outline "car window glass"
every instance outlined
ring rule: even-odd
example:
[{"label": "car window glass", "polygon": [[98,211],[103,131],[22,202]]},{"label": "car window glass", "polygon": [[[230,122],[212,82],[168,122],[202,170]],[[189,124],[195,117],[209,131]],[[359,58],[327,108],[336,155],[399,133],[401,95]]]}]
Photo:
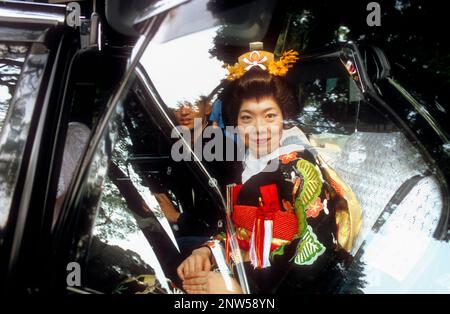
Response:
[{"label": "car window glass", "polygon": [[105,293],[164,293],[181,292],[174,286],[181,287],[175,269],[187,255],[207,241],[211,236],[223,231],[223,212],[202,187],[195,176],[187,175],[189,171],[188,166],[174,162],[170,155],[170,140],[161,132],[160,127],[144,108],[145,102],[137,96],[142,94],[142,90],[136,86],[125,102],[123,120],[118,130],[118,135],[102,190],[102,194],[93,228],[93,241],[88,249],[86,287]]},{"label": "car window glass", "polygon": [[0,134],[8,112],[8,109],[14,93],[15,87],[16,86],[23,67],[28,48],[27,45],[6,43],[0,43]]},{"label": "car window glass", "polygon": [[[360,232],[352,251],[356,261],[342,280],[342,292],[356,291],[361,292],[401,291],[405,282],[420,281],[429,276],[439,281],[438,277],[448,274],[446,267],[430,270],[423,267],[419,276],[416,271],[424,264],[429,265],[430,254],[439,259],[448,258],[443,244],[435,239],[435,231],[445,213],[446,185],[439,172],[420,148],[411,142],[405,130],[382,110],[383,105],[363,95],[365,88],[360,64],[355,54],[342,47],[339,52],[333,54],[332,50],[307,54],[289,75],[298,90],[298,96],[304,107],[297,118],[315,149],[351,188],[362,209],[362,223]],[[317,44],[309,33],[319,11],[304,10],[299,5],[286,20],[286,27],[283,31],[285,42],[280,42],[279,49],[297,49]],[[336,39],[329,38],[329,43],[346,43],[345,24],[335,31]],[[413,249],[409,244],[413,232],[418,247]],[[385,98],[389,106],[397,107],[396,99]],[[411,291],[425,291],[423,287],[410,287]],[[441,283],[432,289],[447,289]]]},{"label": "car window glass", "polygon": [[[321,162],[321,166],[339,182],[329,180],[329,185],[343,186],[345,202],[362,215],[347,217],[348,224],[355,224],[356,238],[344,262],[323,273],[329,280],[314,282],[306,271],[294,267],[280,287],[281,292],[326,292],[349,291],[369,292],[380,291],[400,291],[404,282],[413,282],[421,265],[430,263],[429,254],[439,254],[443,246],[433,236],[443,212],[447,192],[439,173],[417,144],[413,142],[402,124],[384,111],[386,105],[366,91],[369,85],[356,46],[346,42],[346,27],[340,27],[337,32],[335,45],[324,47],[323,51],[302,53],[299,62],[289,72],[288,79],[294,86],[297,99],[301,107],[293,121],[284,121],[300,128],[302,144]],[[168,179],[181,167],[186,172],[186,166],[172,165],[168,152],[171,142],[159,132],[166,120],[152,121],[152,117],[160,117],[147,112],[155,109],[167,114],[173,125],[191,126],[195,113],[202,119],[208,119],[209,111],[205,108],[217,97],[227,73],[222,64],[232,64],[240,54],[248,50],[248,43],[265,39],[267,34],[279,39],[274,51],[279,54],[287,49],[304,47],[295,36],[259,25],[258,31],[252,32],[253,23],[227,23],[228,19],[215,19],[216,11],[199,0],[200,11],[207,14],[197,20],[189,19],[189,13],[195,6],[181,6],[167,14],[159,30],[141,59],[139,68],[148,76],[148,85],[144,89],[151,94],[151,99],[134,105],[130,100],[125,104],[124,118],[105,183],[94,234],[102,243],[122,243],[124,251],[131,248],[129,237],[139,232],[142,243],[148,242],[158,261],[152,265],[152,259],[140,256],[139,264],[148,264],[131,275],[135,277],[159,266],[164,274],[161,278],[169,278],[172,283],[177,280],[173,266],[183,254],[180,242],[182,232],[180,224],[171,222],[171,215],[164,206],[174,207],[180,213],[192,208],[185,200],[197,202],[198,192],[175,180]],[[311,19],[307,11],[297,20],[292,20],[289,14],[279,18],[286,19],[283,24],[296,26]],[[423,281],[428,274],[436,278],[449,275],[444,267],[433,273],[425,271],[419,275]],[[100,287],[92,287],[101,291],[110,291],[120,281],[131,276],[129,271],[107,289]],[[188,112],[184,118],[176,115],[186,108]],[[186,30],[177,29],[174,25],[187,25]],[[91,247],[90,257],[96,256],[95,247]],[[347,226],[336,220],[337,229]],[[139,249],[137,244],[132,250],[140,255]],[[230,32],[238,26],[242,32]],[[190,172],[182,178],[189,181]],[[230,34],[237,34],[236,42]],[[115,222],[120,224],[110,231]],[[313,284],[305,287],[308,280]],[[96,282],[94,271],[92,282]],[[177,189],[180,183],[183,191]],[[249,233],[243,233],[241,240]]]},{"label": "car window glass", "polygon": [[159,93],[166,106],[173,110],[177,110],[184,105],[188,105],[197,111],[202,111],[202,100],[206,99],[210,102],[215,90],[225,78],[226,70],[223,66],[225,60],[230,57],[215,47],[222,45],[228,45],[230,38],[237,45],[244,49],[248,46],[248,42],[261,40],[266,35],[270,20],[269,12],[273,9],[274,1],[244,1],[240,3],[231,3],[222,8],[222,4],[202,0],[188,5],[183,5],[171,11],[166,17],[158,31],[146,50],[140,61]]},{"label": "car window glass", "polygon": [[339,134],[350,134],[354,132],[357,126],[357,113],[361,98],[360,91],[356,83],[347,72],[340,58],[325,58],[302,62],[296,69],[289,73],[297,87],[299,101],[303,106],[303,110],[298,118],[305,131],[310,134],[330,133]]},{"label": "car window glass", "polygon": [[[405,225],[396,225],[402,230],[415,230],[430,240],[443,212],[445,196],[440,187],[439,175],[435,175],[431,164],[418,147],[412,144],[406,132],[384,112],[380,104],[364,95],[367,89],[361,61],[351,43],[346,45],[348,29],[342,24],[330,40],[337,47],[300,54],[300,60],[288,74],[288,79],[295,87],[300,107],[296,120],[291,122],[303,131],[307,138],[305,142],[311,150],[317,152],[348,186],[362,212],[361,229],[350,254],[360,257],[371,240],[372,234],[391,230],[390,236],[401,242],[401,231],[397,234],[387,227],[395,223],[397,215],[405,215],[401,210],[410,199],[418,199],[409,219],[404,216]],[[221,31],[229,26],[223,20],[213,23],[212,27],[163,41],[165,22],[161,28],[162,36],[156,36],[141,60],[142,64],[166,106],[176,111],[184,106],[191,108],[199,104],[202,96],[206,98],[222,83],[227,74],[220,66],[225,63],[232,64],[240,54],[249,49],[243,45],[234,51],[230,47],[224,48],[220,43],[227,42],[229,46],[237,45]],[[283,18],[286,28],[279,33],[277,45],[274,50],[278,55],[291,48],[301,51],[309,45],[305,36],[314,18],[311,11],[299,11],[298,17],[287,13]],[[400,270],[394,262],[390,266],[376,264],[382,271],[395,277]],[[385,228],[375,229],[381,218],[391,211],[395,214]],[[410,263],[409,269],[396,279],[411,276],[413,268],[420,263],[420,257]],[[365,261],[372,265],[377,263],[370,253]],[[345,275],[340,278],[336,272],[330,275],[341,281],[335,288],[344,281]],[[400,252],[394,258],[398,263],[405,254]],[[170,19],[183,20],[175,11]],[[426,217],[421,215],[421,208],[427,208]],[[174,53],[178,56],[167,58],[167,53]],[[435,200],[433,206],[426,205],[431,199]],[[247,42],[262,40],[256,36]],[[316,286],[317,290],[330,288]],[[181,87],[173,90],[174,84]],[[366,288],[371,289],[371,282]],[[268,33],[275,30],[268,29]],[[200,43],[195,45],[190,42]]]},{"label": "car window glass", "polygon": [[0,230],[4,227],[8,218],[15,189],[30,129],[35,106],[48,59],[48,50],[43,44],[35,43],[30,46],[17,44],[6,44],[0,45],[0,55],[4,58],[0,67],[0,76],[2,80],[0,86],[0,113],[2,128],[0,135],[0,203]]}]

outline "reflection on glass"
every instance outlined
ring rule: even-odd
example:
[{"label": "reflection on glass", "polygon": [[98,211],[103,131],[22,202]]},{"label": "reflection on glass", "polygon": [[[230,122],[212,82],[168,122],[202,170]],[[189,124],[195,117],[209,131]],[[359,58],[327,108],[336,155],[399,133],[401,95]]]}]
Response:
[{"label": "reflection on glass", "polygon": [[[144,230],[159,226],[158,220],[154,217],[162,215],[149,215],[149,208],[155,205],[148,202],[148,195],[142,195],[142,186],[136,184],[126,175],[131,169],[127,168],[126,161],[129,153],[126,147],[132,142],[124,127],[120,127],[118,131],[118,141],[109,165],[108,175],[104,181],[109,160],[104,152],[95,155],[93,164],[89,178],[91,189],[102,189],[102,196],[94,226],[92,243],[89,248],[87,283],[88,287],[102,292],[123,294],[138,293],[168,293],[177,292],[165,274]],[[103,140],[99,148],[106,148]]]},{"label": "reflection on glass", "polygon": [[[450,256],[447,243],[439,241],[433,238],[433,233],[442,208],[442,196],[439,192],[439,183],[434,177],[429,176],[420,179],[399,204],[392,204],[380,214],[372,229],[366,234],[364,243],[356,256],[356,261],[347,274],[348,278],[341,292],[376,293],[450,293],[449,279],[450,271],[447,266]],[[354,291],[355,287],[359,291]]]},{"label": "reflection on glass", "polygon": [[[141,63],[147,71],[162,98],[167,106],[174,109],[186,103],[194,104],[198,100],[200,96],[208,96],[220,83],[225,76],[226,70],[222,67],[222,63],[217,58],[210,55],[209,51],[213,46],[213,40],[217,32],[217,26],[206,30],[171,40],[167,42],[158,42],[156,38],[149,46],[141,59]],[[164,28],[160,28],[162,33]]]},{"label": "reflection on glass", "polygon": [[139,181],[140,181],[139,175],[134,171],[130,164],[128,167],[128,172],[130,176],[130,179],[140,195],[144,201],[146,206],[151,210],[160,223],[164,230],[169,236],[172,242],[179,252],[179,248],[177,242],[166,217],[161,209],[160,204],[156,198],[147,187],[143,186]]},{"label": "reflection on glass", "polygon": [[[5,64],[1,70],[7,71],[2,76],[9,86],[9,92],[15,91],[10,104],[10,108],[6,109],[4,101],[0,106],[3,111],[8,110],[7,117],[2,128],[0,135],[0,231],[4,227],[8,218],[11,202],[15,187],[20,165],[28,135],[32,115],[34,111],[34,107],[47,60],[48,52],[46,48],[39,44],[34,44],[31,49],[29,54],[23,65],[20,77],[15,88],[14,85],[20,71],[15,66],[20,66],[22,63],[28,48],[21,46],[0,46],[2,56],[3,54]],[[14,64],[13,68],[8,68],[9,63]],[[9,97],[4,94],[0,97],[6,99]]]},{"label": "reflection on glass", "polygon": [[104,173],[106,164],[100,153],[96,158],[99,167],[94,169],[94,173],[108,174],[102,186],[103,191],[94,230],[94,242],[98,245],[92,245],[89,254],[89,288],[109,293],[180,293],[176,268],[185,255],[206,241],[210,235],[216,233],[218,211],[193,176],[186,178],[186,166],[174,163],[170,158],[170,139],[164,138],[160,132],[159,127],[143,108],[136,95],[142,95],[142,91],[136,93],[132,91],[126,101],[123,120],[118,130],[118,135],[108,168],[108,173]]},{"label": "reflection on glass", "polygon": [[[98,240],[111,247],[117,246],[116,251],[124,251],[133,256],[129,261],[130,265],[113,264],[112,268],[116,270],[118,274],[124,276],[125,283],[131,278],[140,276],[155,276],[152,283],[147,282],[145,277],[142,283],[148,286],[144,289],[151,289],[141,293],[169,293],[171,290],[168,285],[168,281],[158,279],[165,278],[164,273],[153,250],[148,241],[142,232],[136,220],[137,216],[129,210],[126,202],[115,185],[108,178],[103,186],[104,190],[95,227],[94,226],[93,236],[98,238]],[[144,273],[136,274],[129,273],[133,268],[132,263],[138,263],[145,271]],[[113,292],[120,293],[130,293],[124,287],[119,284]],[[159,292],[156,286],[159,283],[163,289]],[[112,262],[114,260],[110,257]]]},{"label": "reflection on glass", "polygon": [[[355,256],[355,262],[347,275],[346,282],[352,282],[347,291],[356,292],[367,292],[395,290],[389,280],[405,283],[411,274],[420,272],[419,268],[432,245],[432,232],[435,228],[443,207],[443,198],[439,191],[440,185],[435,176],[429,176],[430,167],[402,132],[376,110],[363,95],[365,87],[352,49],[346,48],[336,53],[301,61],[296,71],[292,70],[291,81],[295,84],[303,111],[298,113],[297,120],[306,134],[313,150],[319,154],[351,188],[359,201],[363,210],[363,224],[361,233],[351,253]],[[229,33],[225,36],[228,25],[218,26],[208,12],[210,26],[200,30],[181,31],[182,22],[192,11],[175,10],[167,16],[155,38],[149,46],[141,62],[165,104],[171,109],[178,123],[192,130],[194,117],[204,118],[205,112],[199,105],[200,99],[208,97],[220,84],[226,73],[216,56],[234,53],[220,51],[218,41],[222,40],[231,46],[235,43]],[[314,10],[302,10],[300,15],[288,15],[288,21],[294,29],[293,35],[286,30],[279,37],[277,51],[282,52],[284,47],[307,47],[310,22],[317,20]],[[335,34],[339,42],[348,41],[350,28],[339,24]],[[418,119],[417,113],[413,110],[407,118],[410,122]],[[448,274],[443,266],[442,277],[448,278]],[[303,288],[300,280],[292,286]],[[440,278],[438,284],[441,288],[446,286]],[[215,266],[221,268],[222,257]],[[229,288],[231,284],[225,279],[225,285]],[[211,58],[211,50],[218,54]],[[318,285],[317,289],[328,289]]]},{"label": "reflection on glass", "polygon": [[303,107],[303,111],[299,114],[298,119],[304,130],[309,133],[316,134],[330,133],[337,134],[351,134],[356,130],[357,116],[357,112],[361,99],[360,91],[355,82],[347,72],[340,59],[336,58],[323,58],[299,64],[291,76],[293,82],[297,84],[299,95],[299,101]]},{"label": "reflection on glass", "polygon": [[10,44],[0,44],[0,134],[8,111],[10,101],[14,93],[15,87],[19,78],[28,48],[27,46]]}]

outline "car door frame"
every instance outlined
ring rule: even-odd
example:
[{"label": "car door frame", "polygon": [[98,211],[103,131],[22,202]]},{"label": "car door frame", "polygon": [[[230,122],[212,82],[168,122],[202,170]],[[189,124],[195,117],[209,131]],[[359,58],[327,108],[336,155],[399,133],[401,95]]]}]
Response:
[{"label": "car door frame", "polygon": [[[82,286],[71,286],[67,284],[67,265],[77,259],[80,250],[87,249],[79,246],[90,234],[95,217],[85,212],[80,212],[82,202],[93,202],[92,206],[98,206],[99,194],[95,196],[93,201],[84,199],[83,193],[89,179],[89,171],[103,139],[107,138],[107,147],[113,144],[109,135],[114,121],[117,117],[119,104],[125,96],[127,90],[135,80],[135,69],[141,56],[155,33],[159,25],[165,17],[166,13],[171,9],[186,2],[186,0],[165,1],[161,0],[152,4],[145,11],[145,20],[141,21],[139,26],[143,31],[136,44],[124,75],[106,104],[105,109],[94,128],[85,153],[75,171],[73,179],[69,187],[56,224],[52,242],[51,260],[48,266],[49,274],[47,287],[49,291],[61,293],[82,294],[101,293]],[[89,215],[88,219],[83,224],[79,218],[83,216]],[[111,151],[106,152],[110,157]],[[143,17],[137,17],[139,21]]]},{"label": "car door frame", "polygon": [[[66,127],[64,120],[68,118],[68,108],[64,101],[66,80],[70,63],[79,46],[79,34],[76,29],[66,26],[66,17],[69,12],[66,5],[60,5],[14,2],[2,2],[0,6],[0,40],[8,42],[21,42],[30,44],[30,52],[34,49],[46,50],[47,58],[45,64],[35,65],[42,67],[42,75],[38,85],[34,87],[34,97],[27,102],[31,115],[27,123],[28,132],[18,165],[18,172],[4,235],[0,265],[1,290],[28,292],[39,291],[45,275],[45,256],[49,255],[50,231],[57,183]],[[13,123],[6,118],[5,127]],[[22,75],[17,85],[19,89],[20,80],[26,78]],[[30,60],[28,55],[25,61]]]}]

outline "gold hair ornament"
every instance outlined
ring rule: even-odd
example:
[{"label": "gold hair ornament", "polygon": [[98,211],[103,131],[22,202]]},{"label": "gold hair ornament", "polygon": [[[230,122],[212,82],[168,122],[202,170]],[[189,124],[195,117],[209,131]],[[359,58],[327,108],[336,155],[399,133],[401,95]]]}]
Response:
[{"label": "gold hair ornament", "polygon": [[263,70],[267,70],[271,75],[278,76],[284,76],[287,72],[299,58],[299,52],[292,50],[290,50],[283,53],[279,60],[275,61],[273,53],[261,50],[253,50],[242,55],[238,58],[238,62],[233,65],[224,65],[228,71],[227,80],[233,81],[241,77],[249,70],[254,67],[258,67]]}]

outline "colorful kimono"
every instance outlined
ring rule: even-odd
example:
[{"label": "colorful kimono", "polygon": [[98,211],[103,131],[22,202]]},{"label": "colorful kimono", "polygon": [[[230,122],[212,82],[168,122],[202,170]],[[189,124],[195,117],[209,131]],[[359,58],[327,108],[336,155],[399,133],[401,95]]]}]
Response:
[{"label": "colorful kimono", "polygon": [[[247,272],[257,290],[264,292],[272,292],[292,268],[303,268],[310,277],[318,279],[317,275],[331,265],[335,265],[339,252],[349,252],[354,238],[358,231],[361,220],[359,204],[350,210],[348,205],[356,203],[347,201],[351,191],[319,157],[304,147],[310,145],[306,138],[298,134],[299,129],[295,128],[284,132],[281,142],[281,147],[261,160],[246,159],[241,184],[234,185],[231,190],[233,203],[231,215],[242,257],[246,264]],[[350,217],[358,221],[352,231]],[[226,247],[229,247],[229,238],[225,237]],[[339,242],[339,234],[343,234],[343,238]]]},{"label": "colorful kimono", "polygon": [[293,256],[293,262],[298,265],[312,265],[327,249],[334,249],[336,242],[335,208],[331,205],[331,211],[328,207],[332,202],[329,188],[324,181],[312,155],[307,150],[296,151],[280,156],[278,169],[273,172],[261,172],[251,177],[244,184],[234,185],[233,190],[233,208],[232,219],[235,226],[239,246],[255,268],[268,268],[276,255],[283,256],[286,246],[293,245],[297,247]]}]

